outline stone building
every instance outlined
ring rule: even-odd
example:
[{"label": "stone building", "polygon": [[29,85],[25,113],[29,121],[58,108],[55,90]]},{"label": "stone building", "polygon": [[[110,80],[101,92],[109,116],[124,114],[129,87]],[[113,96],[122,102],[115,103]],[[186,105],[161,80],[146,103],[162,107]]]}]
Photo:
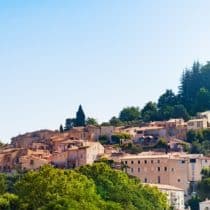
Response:
[{"label": "stone building", "polygon": [[59,150],[53,153],[51,163],[56,166],[59,167],[72,168],[88,164],[92,164],[96,159],[97,161],[99,157],[104,154],[104,147],[98,142],[87,142],[80,140],[75,141],[69,140],[63,142],[62,143],[61,141]]},{"label": "stone building", "polygon": [[131,175],[139,177],[144,183],[160,184],[169,185],[184,189],[186,195],[188,195],[189,185],[201,180],[201,171],[203,167],[210,166],[210,158],[205,157],[201,154],[193,155],[194,154],[178,153],[161,154],[155,153],[146,152],[138,155],[128,155],[121,158],[123,164],[126,172]]},{"label": "stone building", "polygon": [[193,119],[188,121],[187,124],[187,129],[189,130],[193,130],[204,129],[208,127],[208,122],[207,118],[201,118],[199,119]]}]

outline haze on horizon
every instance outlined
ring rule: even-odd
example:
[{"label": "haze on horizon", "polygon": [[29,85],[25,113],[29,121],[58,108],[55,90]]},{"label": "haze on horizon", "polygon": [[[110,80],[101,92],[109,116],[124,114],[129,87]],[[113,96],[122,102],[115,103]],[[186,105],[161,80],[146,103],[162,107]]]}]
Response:
[{"label": "haze on horizon", "polygon": [[86,115],[97,118],[100,122],[108,120],[115,115],[124,107],[133,105],[143,107],[145,103],[151,100],[156,101],[160,95],[168,88],[172,89],[176,92],[182,72],[186,67],[190,67],[195,60],[205,63],[209,60],[210,44],[210,30],[208,26],[210,20],[209,1],[180,1],[170,2],[166,0],[157,1],[119,0],[104,0],[100,1],[94,0],[63,1],[53,0],[11,1],[1,0],[0,5],[0,90],[1,97],[0,112],[0,138],[6,142],[12,137],[24,132],[47,128],[56,130],[66,117],[73,117],[80,103],[82,104]]}]

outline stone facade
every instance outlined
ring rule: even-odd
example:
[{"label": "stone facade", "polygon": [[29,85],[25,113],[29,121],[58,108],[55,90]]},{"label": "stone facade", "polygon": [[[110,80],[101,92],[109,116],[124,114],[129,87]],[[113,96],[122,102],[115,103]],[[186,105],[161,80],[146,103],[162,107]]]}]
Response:
[{"label": "stone facade", "polygon": [[88,164],[92,164],[95,161],[102,155],[104,154],[104,148],[100,143],[96,142],[78,142],[78,144],[70,144],[70,142],[66,143],[66,144],[62,146],[62,150],[58,153],[53,154],[52,159],[52,164],[58,167],[72,168]]},{"label": "stone facade", "polygon": [[137,155],[130,155],[120,158],[123,164],[126,172],[131,175],[139,177],[144,183],[148,183],[169,185],[184,189],[186,196],[188,193],[189,185],[202,179],[200,173],[203,167],[210,166],[210,159],[200,154],[196,155],[192,155],[183,153],[159,154],[151,153],[145,153]]},{"label": "stone facade", "polygon": [[189,130],[193,130],[204,129],[208,127],[208,122],[207,118],[202,118],[200,119],[193,119],[188,121],[187,124],[187,129]]}]

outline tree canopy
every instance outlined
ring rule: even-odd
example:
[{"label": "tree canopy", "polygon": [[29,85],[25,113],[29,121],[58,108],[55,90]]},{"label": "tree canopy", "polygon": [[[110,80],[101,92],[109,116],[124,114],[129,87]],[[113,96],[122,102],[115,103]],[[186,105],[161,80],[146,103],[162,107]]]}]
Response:
[{"label": "tree canopy", "polygon": [[202,175],[202,180],[199,182],[197,187],[198,191],[198,195],[201,200],[205,200],[206,198],[210,199],[210,168],[204,168],[201,173]]},{"label": "tree canopy", "polygon": [[14,189],[13,194],[8,191],[5,180],[6,176],[0,176],[0,185],[1,189],[0,196],[0,210],[83,210],[157,210],[168,209],[166,195],[162,193],[156,188],[141,184],[140,180],[130,177],[125,173],[121,171],[112,169],[110,166],[102,162],[91,165],[87,165],[73,170],[59,169],[54,168],[51,166],[44,166],[38,171],[30,171],[24,174],[16,176],[15,177],[10,185],[12,184]]},{"label": "tree canopy", "polygon": [[103,163],[97,163],[97,164],[85,166],[80,168],[79,171],[86,176],[91,179],[95,182],[97,191],[101,197],[105,200],[109,200],[115,203],[120,203],[121,209],[130,210],[159,210],[168,209],[166,198],[165,194],[162,193],[156,188],[151,187],[147,185],[142,185],[138,179],[134,178],[129,178],[128,175],[123,172],[116,170],[111,169],[109,166]]},{"label": "tree canopy", "polygon": [[209,84],[210,78],[210,65],[209,61],[206,65],[202,65],[198,62],[194,62],[193,67],[189,68],[184,71],[181,79],[181,83],[179,89],[179,94],[181,101],[182,104],[186,107],[188,111],[191,115],[195,115],[197,112],[204,111],[210,109],[210,93],[209,95],[210,89],[210,82]]},{"label": "tree canopy", "polygon": [[122,109],[119,115],[119,119],[123,122],[126,122],[138,120],[140,119],[140,113],[141,115],[139,107],[130,106],[132,107],[127,107]]},{"label": "tree canopy", "polygon": [[99,125],[96,119],[94,118],[92,118],[88,117],[86,121],[86,125],[91,125],[98,126]]},{"label": "tree canopy", "polygon": [[150,102],[147,103],[141,111],[142,118],[144,122],[154,121],[158,119],[158,113],[157,104],[150,101]]}]

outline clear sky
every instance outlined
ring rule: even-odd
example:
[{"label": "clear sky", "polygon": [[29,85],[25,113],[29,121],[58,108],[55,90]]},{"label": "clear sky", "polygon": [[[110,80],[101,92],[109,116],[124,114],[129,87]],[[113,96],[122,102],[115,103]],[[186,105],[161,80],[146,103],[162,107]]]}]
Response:
[{"label": "clear sky", "polygon": [[151,100],[155,101],[169,87],[176,92],[183,69],[191,66],[194,60],[198,60],[204,63],[209,60],[210,50],[210,0],[178,0],[174,1],[162,0],[40,0],[0,0],[0,6],[0,138],[7,142],[11,137],[25,132],[44,128],[57,129],[66,117],[74,117],[79,104],[82,104],[86,115],[97,118],[100,122],[110,119],[113,115],[117,115],[123,107],[132,105],[143,107],[145,103]]}]

